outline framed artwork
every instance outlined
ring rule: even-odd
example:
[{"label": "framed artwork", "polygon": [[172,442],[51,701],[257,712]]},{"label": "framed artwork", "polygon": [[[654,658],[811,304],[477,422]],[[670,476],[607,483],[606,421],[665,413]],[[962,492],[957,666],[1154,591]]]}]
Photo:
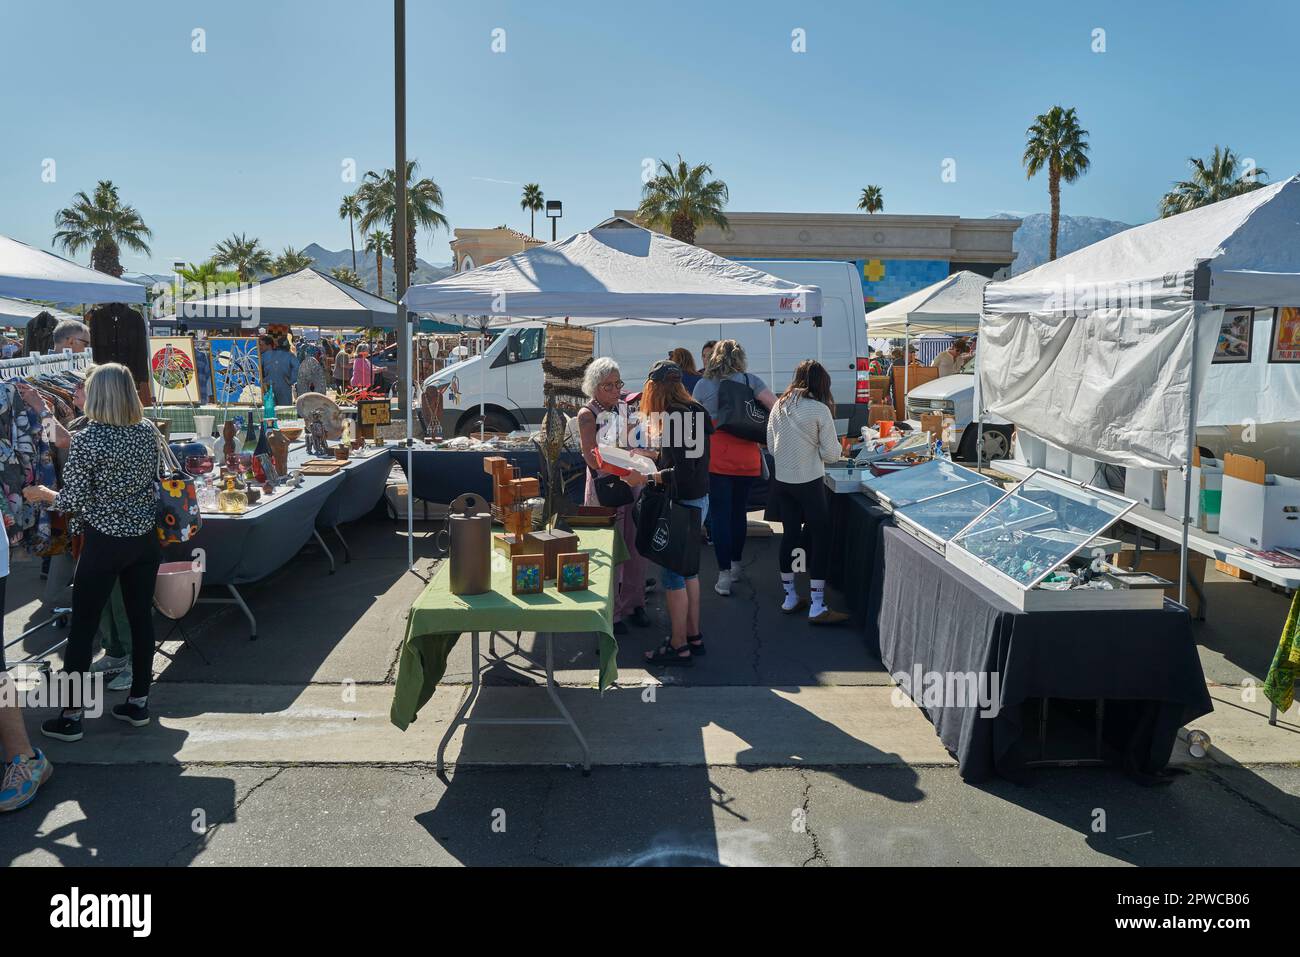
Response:
[{"label": "framed artwork", "polygon": [[187,337],[151,337],[149,341],[150,353],[150,384],[155,401],[162,404],[176,403],[189,404],[199,404],[199,395],[194,350],[194,339]]},{"label": "framed artwork", "polygon": [[511,557],[511,591],[513,595],[542,593],[544,588],[543,557],[540,553],[528,555],[515,555]]},{"label": "framed artwork", "polygon": [[1272,363],[1300,364],[1300,307],[1280,307],[1274,310],[1274,314],[1268,361]]},{"label": "framed artwork", "polygon": [[557,556],[557,587],[560,592],[568,592],[586,590],[589,584],[589,554],[584,552],[564,553]]},{"label": "framed artwork", "polygon": [[358,412],[358,420],[361,425],[371,426],[391,424],[391,406],[389,400],[387,398],[378,400],[358,400],[357,404]]},{"label": "framed artwork", "polygon": [[213,402],[220,405],[261,402],[261,373],[260,356],[257,337],[245,337],[221,337],[208,339],[212,377]]},{"label": "framed artwork", "polygon": [[1220,322],[1220,327],[1212,361],[1213,364],[1249,364],[1251,360],[1254,317],[1255,309],[1225,309]]}]

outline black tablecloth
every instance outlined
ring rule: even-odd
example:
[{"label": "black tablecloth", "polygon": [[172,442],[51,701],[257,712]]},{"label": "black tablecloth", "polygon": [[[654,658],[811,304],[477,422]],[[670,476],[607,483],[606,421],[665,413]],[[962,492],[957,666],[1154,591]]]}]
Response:
[{"label": "black tablecloth", "polygon": [[882,575],[881,555],[878,547],[881,529],[893,523],[892,516],[861,494],[844,494],[828,493],[831,501],[832,553],[835,557],[829,570],[829,583],[844,594],[847,611],[853,615],[855,621],[863,624],[870,644],[874,649],[876,641],[876,622],[878,605],[872,607],[872,599],[879,596],[872,586]]},{"label": "black tablecloth", "polygon": [[1010,772],[1031,753],[1023,745],[1023,706],[1032,699],[1105,700],[1104,735],[1109,754],[1130,770],[1151,773],[1162,769],[1168,761],[1179,726],[1213,710],[1185,609],[1169,604],[1162,610],[1023,613],[951,566],[937,553],[898,528],[878,527],[877,561],[883,572],[870,580],[882,661],[892,675],[906,674],[905,685],[913,685],[916,673],[970,673],[999,676],[1000,704],[994,716],[982,717],[980,706],[926,708],[943,744],[956,755],[963,778],[976,781],[997,771]]},{"label": "black tablecloth", "polygon": [[[535,449],[490,451],[457,451],[416,447],[411,450],[413,476],[408,476],[412,497],[446,505],[465,492],[474,492],[489,500],[493,497],[491,477],[483,471],[483,459],[492,456],[504,457],[519,470],[520,477],[541,477],[542,465],[539,452]],[[585,476],[581,458],[572,452],[564,452],[561,459],[561,469],[566,481],[566,491],[570,500],[581,503],[585,490]],[[407,463],[406,448],[393,448],[391,455],[405,471]]]}]

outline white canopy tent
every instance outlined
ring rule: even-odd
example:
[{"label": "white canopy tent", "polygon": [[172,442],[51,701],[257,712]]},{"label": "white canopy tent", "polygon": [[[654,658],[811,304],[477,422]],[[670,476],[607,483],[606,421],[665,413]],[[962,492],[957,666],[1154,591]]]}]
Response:
[{"label": "white canopy tent", "polygon": [[[817,326],[819,356],[822,289],[790,282],[648,229],[620,217],[613,217],[588,230],[434,282],[410,286],[402,302],[413,313],[441,316],[487,316],[486,327],[499,328],[532,324],[539,320],[560,320],[569,325],[596,327],[608,325],[675,325],[702,321],[722,323],[768,321],[770,330],[776,321],[808,318]],[[408,414],[408,448],[410,440],[410,418]]]},{"label": "white canopy tent", "polygon": [[0,296],[63,303],[100,303],[107,302],[142,303],[146,301],[146,287],[99,272],[8,237],[0,236]]},{"label": "white canopy tent", "polygon": [[179,303],[173,320],[194,327],[232,327],[255,328],[262,325],[277,323],[338,328],[380,327],[393,328],[397,326],[397,304],[342,282],[311,267],[271,278],[259,283],[203,299],[189,300]]},{"label": "white canopy tent", "polygon": [[874,310],[867,315],[868,335],[875,337],[905,338],[904,394],[908,391],[907,350],[911,348],[910,338],[915,334],[973,335],[978,331],[985,287],[990,279],[975,272],[963,269],[921,290]]},{"label": "white canopy tent", "polygon": [[[1221,366],[1209,373],[1226,307],[1300,307],[1300,176],[1228,200],[1122,232],[1006,282],[989,283],[980,324],[979,379],[981,411],[994,412],[1065,449],[1117,465],[1185,469],[1184,515],[1189,514],[1190,469],[1199,401],[1205,388],[1215,388],[1210,407],[1215,421],[1292,420],[1300,416],[1300,365],[1273,365],[1254,374],[1272,393],[1266,396],[1232,382],[1230,367]],[[1268,350],[1268,340],[1254,343],[1255,350]],[[1184,518],[1184,582],[1187,532]]]},{"label": "white canopy tent", "polygon": [[78,319],[79,317],[52,307],[44,306],[37,303],[14,299],[0,297],[0,325],[5,325],[17,327],[25,327],[30,321],[43,312],[49,312],[58,322],[67,319]]}]

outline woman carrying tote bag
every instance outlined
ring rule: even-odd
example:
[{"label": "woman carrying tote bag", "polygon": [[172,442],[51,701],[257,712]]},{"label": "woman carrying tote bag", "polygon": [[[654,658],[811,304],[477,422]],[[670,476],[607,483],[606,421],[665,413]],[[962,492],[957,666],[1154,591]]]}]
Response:
[{"label": "woman carrying tote bag", "polygon": [[[699,510],[698,518],[686,511],[694,531],[692,540],[673,542],[674,563],[694,557],[698,569],[699,529],[709,509],[709,468],[713,427],[707,411],[683,388],[681,368],[669,360],[661,360],[651,368],[640,405],[642,426],[661,471],[656,481],[665,488],[673,510]],[[647,665],[690,665],[694,656],[705,652],[700,620],[700,600],[698,574],[685,575],[662,566],[661,579],[671,624],[671,634],[655,651],[644,653]],[[643,512],[640,534],[644,537],[658,533],[661,522],[656,517],[655,528],[649,528],[649,516]],[[681,530],[681,522],[664,523]],[[695,556],[682,553],[694,547]]]}]

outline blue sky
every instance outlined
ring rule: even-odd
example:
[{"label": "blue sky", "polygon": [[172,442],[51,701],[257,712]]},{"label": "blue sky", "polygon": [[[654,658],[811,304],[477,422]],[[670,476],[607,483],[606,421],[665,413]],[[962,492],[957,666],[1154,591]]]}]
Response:
[{"label": "blue sky", "polygon": [[[1186,158],[1224,142],[1280,179],[1300,169],[1295,66],[1300,4],[1262,0],[1245,7],[1199,2],[1047,3],[1039,2],[586,2],[450,3],[408,0],[408,150],[442,186],[452,227],[529,226],[518,204],[521,183],[535,181],[566,206],[562,229],[579,230],[638,200],[644,157],[708,161],[729,185],[733,210],[852,211],[862,185],[881,184],[888,212],[968,215],[1047,210],[1046,179],[1026,180],[1020,162],[1026,126],[1056,102],[1075,106],[1091,135],[1093,170],[1063,194],[1063,212],[1139,222],[1153,217],[1158,196],[1186,171]],[[347,225],[336,217],[345,159],[364,170],[392,165],[392,3],[291,0],[77,2],[0,0],[0,232],[48,248],[55,210],[100,178],[111,178],[155,231],[151,258],[123,254],[127,269],[167,271],[173,258],[200,260],[231,231],[256,235],[274,251],[315,241],[336,249],[348,246]],[[449,261],[448,232],[419,239],[423,259]],[[806,53],[791,52],[794,29],[806,30]],[[956,182],[942,182],[941,163],[956,160]],[[206,53],[191,51],[195,28],[205,31]],[[55,182],[42,182],[42,162],[55,160]],[[1105,30],[1105,53],[1092,52],[1095,28]],[[505,52],[491,51],[495,29],[505,30]]]}]

